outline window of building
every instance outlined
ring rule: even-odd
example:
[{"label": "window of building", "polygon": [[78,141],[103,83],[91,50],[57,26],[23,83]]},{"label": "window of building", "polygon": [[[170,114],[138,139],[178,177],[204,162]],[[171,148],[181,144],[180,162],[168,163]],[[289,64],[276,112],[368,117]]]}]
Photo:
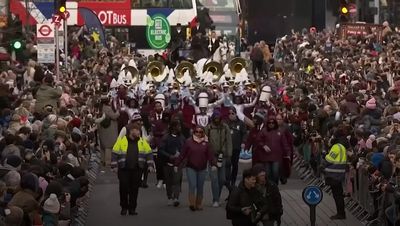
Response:
[{"label": "window of building", "polygon": [[192,0],[131,0],[131,1],[132,8],[165,8],[184,9],[189,9],[193,8]]},{"label": "window of building", "polygon": [[168,0],[142,0],[142,7],[145,8],[164,8],[168,7]]}]

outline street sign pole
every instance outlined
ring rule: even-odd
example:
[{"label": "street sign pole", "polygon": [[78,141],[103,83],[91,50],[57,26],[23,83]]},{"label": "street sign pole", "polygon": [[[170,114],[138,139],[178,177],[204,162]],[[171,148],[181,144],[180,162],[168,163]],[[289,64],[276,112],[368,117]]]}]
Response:
[{"label": "street sign pole", "polygon": [[316,222],[316,207],[317,206],[314,205],[310,206],[310,224],[311,226],[315,226]]},{"label": "street sign pole", "polygon": [[320,187],[316,186],[306,186],[308,187],[304,188],[302,195],[304,202],[309,206],[310,210],[310,224],[311,226],[315,226],[316,224],[316,206],[321,202],[323,197],[323,193]]},{"label": "street sign pole", "polygon": [[59,49],[59,38],[58,31],[59,27],[57,25],[53,26],[55,27],[55,37],[56,53],[55,60],[56,68],[55,66],[56,72],[56,80],[59,81],[60,81],[60,73],[59,54],[60,56]]},{"label": "street sign pole", "polygon": [[68,43],[67,36],[68,38],[67,31],[67,18],[65,18],[64,21],[64,46],[65,62],[65,68],[68,74]]}]

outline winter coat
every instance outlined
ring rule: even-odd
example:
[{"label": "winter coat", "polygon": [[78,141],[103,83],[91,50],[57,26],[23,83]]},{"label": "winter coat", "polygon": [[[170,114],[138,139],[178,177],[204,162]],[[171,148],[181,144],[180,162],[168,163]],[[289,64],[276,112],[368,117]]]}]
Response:
[{"label": "winter coat", "polygon": [[231,131],[229,127],[226,123],[222,123],[221,125],[216,125],[212,123],[207,126],[206,130],[206,134],[209,140],[209,142],[213,149],[216,156],[220,155],[218,154],[223,154],[224,157],[231,157],[232,155],[232,140]]},{"label": "winter coat", "polygon": [[[290,150],[289,144],[284,135],[278,130],[267,131],[265,127],[261,132],[257,138],[257,146],[260,147],[254,151],[253,156],[253,164],[259,163],[274,162],[281,162],[284,156],[289,156]],[[271,151],[267,153],[264,149],[264,145],[268,146]]]},{"label": "winter coat", "polygon": [[233,121],[229,120],[227,123],[230,129],[230,131],[232,138],[232,149],[235,150],[241,150],[241,144],[244,143],[245,139],[246,139],[247,131],[246,126],[242,121],[238,120]]},{"label": "winter coat", "polygon": [[24,213],[29,214],[33,213],[35,211],[39,210],[39,204],[36,200],[35,198],[36,194],[30,190],[25,189],[16,193],[8,204],[10,206],[16,206],[21,208],[24,212]]},{"label": "winter coat", "polygon": [[261,194],[255,189],[248,190],[244,185],[242,181],[237,188],[233,190],[229,196],[228,202],[226,208],[227,214],[227,218],[232,220],[232,223],[236,223],[233,225],[242,225],[246,226],[257,225],[254,223],[252,223],[250,215],[249,216],[243,215],[242,208],[248,207],[252,207],[256,200],[262,198],[260,197],[256,198],[256,196]]},{"label": "winter coat", "polygon": [[42,215],[43,226],[58,226],[58,216],[55,214],[44,211]]},{"label": "winter coat", "polygon": [[171,134],[167,134],[162,140],[158,152],[160,154],[161,158],[163,161],[161,162],[173,164],[173,159],[172,161],[173,156],[177,153],[180,153],[185,142],[185,138],[181,135],[177,135],[175,136]]},{"label": "winter coat", "polygon": [[45,106],[50,105],[54,107],[52,108],[57,108],[59,100],[62,94],[62,89],[58,88],[55,88],[44,84],[39,87],[39,88],[36,94],[36,96],[35,111],[41,113],[43,112]]},{"label": "winter coat", "polygon": [[259,199],[255,201],[258,208],[263,216],[268,214],[269,219],[279,220],[283,213],[283,208],[281,195],[278,186],[272,183],[267,181],[267,184],[264,186],[259,185],[257,186],[257,190],[261,195],[255,197],[259,197]]},{"label": "winter coat", "polygon": [[106,128],[104,128],[101,124],[101,122],[99,126],[98,124],[98,133],[100,141],[101,148],[104,150],[105,149],[112,149],[113,146],[117,139],[118,135],[118,124],[117,120],[119,116],[119,112],[114,112],[111,107],[112,106],[104,105],[103,108],[103,112],[107,118],[111,119],[111,121],[110,125]]},{"label": "winter coat", "polygon": [[187,139],[182,149],[180,156],[175,160],[175,164],[176,166],[180,166],[183,161],[186,161],[186,167],[188,167],[198,171],[205,170],[207,167],[208,162],[211,165],[216,165],[216,160],[214,156],[214,152],[212,150],[211,145],[207,142],[209,141],[203,141],[199,143],[192,138],[188,138],[190,139]]}]

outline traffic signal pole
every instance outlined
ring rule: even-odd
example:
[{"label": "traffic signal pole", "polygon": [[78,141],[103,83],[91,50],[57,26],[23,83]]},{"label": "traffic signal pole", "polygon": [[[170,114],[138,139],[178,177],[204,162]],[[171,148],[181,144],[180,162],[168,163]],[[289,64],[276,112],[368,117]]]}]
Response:
[{"label": "traffic signal pole", "polygon": [[57,82],[60,81],[60,69],[59,54],[60,56],[59,49],[59,32],[58,28],[59,29],[57,25],[55,27],[55,42],[56,48],[55,65],[56,69],[55,67],[56,73],[56,80]]},{"label": "traffic signal pole", "polygon": [[65,60],[64,58],[65,62],[65,68],[68,74],[68,42],[67,37],[68,39],[67,30],[67,18],[65,18],[64,21],[64,48]]}]

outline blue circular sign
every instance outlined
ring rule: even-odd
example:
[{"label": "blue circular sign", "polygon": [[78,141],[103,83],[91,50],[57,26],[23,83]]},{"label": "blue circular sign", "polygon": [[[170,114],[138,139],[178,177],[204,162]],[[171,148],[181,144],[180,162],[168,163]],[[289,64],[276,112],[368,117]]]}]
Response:
[{"label": "blue circular sign", "polygon": [[303,191],[302,196],[305,203],[311,206],[313,206],[317,205],[321,202],[323,197],[323,193],[320,187],[318,186],[307,186]]}]

